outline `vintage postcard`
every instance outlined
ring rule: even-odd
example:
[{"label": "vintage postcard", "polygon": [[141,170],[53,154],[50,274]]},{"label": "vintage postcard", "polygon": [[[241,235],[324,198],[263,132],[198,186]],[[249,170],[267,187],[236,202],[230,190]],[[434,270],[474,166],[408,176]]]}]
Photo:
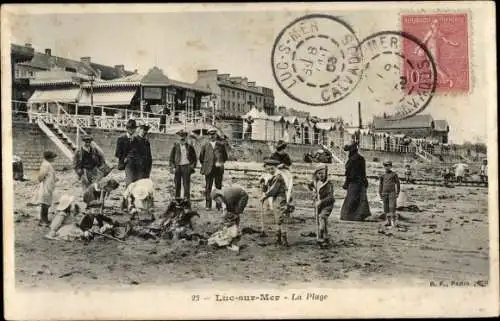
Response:
[{"label": "vintage postcard", "polygon": [[355,318],[499,316],[498,174],[495,7],[493,2],[457,2],[255,3],[230,4],[108,5],[79,4],[9,5],[1,6],[2,72],[2,181],[4,252],[5,318],[13,320]]}]

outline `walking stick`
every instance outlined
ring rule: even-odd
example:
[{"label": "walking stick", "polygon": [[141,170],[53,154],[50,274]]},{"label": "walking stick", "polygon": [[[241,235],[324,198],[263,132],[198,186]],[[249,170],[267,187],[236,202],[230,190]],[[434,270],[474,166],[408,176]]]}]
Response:
[{"label": "walking stick", "polygon": [[[319,217],[319,213],[316,203],[313,204],[314,207],[316,224],[316,240],[319,241],[320,239],[320,230]],[[316,202],[317,201],[319,200],[319,192],[317,186],[316,187],[316,197],[315,202]]]},{"label": "walking stick", "polygon": [[263,235],[265,234],[264,219],[264,201],[261,201],[260,204],[260,219],[261,231],[261,235]]}]

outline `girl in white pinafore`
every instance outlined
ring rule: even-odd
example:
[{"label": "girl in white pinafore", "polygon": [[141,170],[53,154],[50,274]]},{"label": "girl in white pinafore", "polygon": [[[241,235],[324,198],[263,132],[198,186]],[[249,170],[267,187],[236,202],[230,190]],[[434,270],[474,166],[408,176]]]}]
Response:
[{"label": "girl in white pinafore", "polygon": [[44,226],[49,226],[48,213],[53,201],[53,193],[55,189],[55,185],[56,181],[55,171],[51,163],[52,163],[57,156],[54,152],[50,151],[44,151],[44,159],[41,164],[38,176],[38,180],[40,183],[39,188],[35,197],[35,204],[40,204],[40,221],[39,225]]}]

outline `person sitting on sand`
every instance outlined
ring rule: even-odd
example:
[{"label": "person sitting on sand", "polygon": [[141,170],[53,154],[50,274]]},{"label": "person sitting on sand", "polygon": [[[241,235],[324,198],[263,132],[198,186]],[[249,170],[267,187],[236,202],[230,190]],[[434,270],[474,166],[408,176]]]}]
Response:
[{"label": "person sitting on sand", "polygon": [[71,216],[75,216],[80,213],[80,209],[78,205],[74,202],[75,198],[74,196],[63,194],[60,199],[58,204],[56,207],[56,212],[54,216],[50,225],[50,230],[44,237],[48,239],[58,239],[58,232],[61,227],[66,224],[68,220]]},{"label": "person sitting on sand", "polygon": [[86,205],[86,210],[90,212],[89,214],[93,214],[93,209],[100,208],[100,213],[93,215],[97,221],[99,227],[103,227],[105,223],[111,226],[107,226],[108,229],[113,225],[113,221],[102,213],[105,206],[105,201],[109,196],[111,192],[119,187],[119,183],[113,179],[102,179],[102,180],[89,186],[84,193],[83,198]]}]

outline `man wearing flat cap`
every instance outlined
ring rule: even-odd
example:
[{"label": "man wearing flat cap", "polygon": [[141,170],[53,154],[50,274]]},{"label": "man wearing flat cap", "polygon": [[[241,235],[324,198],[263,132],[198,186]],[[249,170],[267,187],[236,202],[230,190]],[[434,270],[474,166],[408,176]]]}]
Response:
[{"label": "man wearing flat cap", "polygon": [[176,133],[180,140],[174,144],[170,153],[170,171],[174,174],[175,196],[176,198],[180,198],[181,194],[181,185],[182,183],[184,199],[190,204],[190,192],[191,176],[196,166],[197,161],[196,152],[193,145],[187,141],[188,132],[181,130]]},{"label": "man wearing flat cap", "polygon": [[111,170],[106,164],[104,155],[101,150],[92,145],[93,138],[88,135],[82,136],[83,144],[75,153],[73,160],[73,167],[84,188],[96,182],[101,178],[107,175]]},{"label": "man wearing flat cap", "polygon": [[212,129],[207,132],[210,136],[210,140],[202,146],[199,157],[201,165],[201,172],[205,177],[205,184],[206,209],[211,209],[212,205],[212,201],[210,195],[214,182],[216,189],[222,189],[222,185],[224,170],[224,164],[228,158],[226,147],[222,142],[218,141],[218,135],[216,129]]},{"label": "man wearing flat cap", "polygon": [[128,163],[128,159],[131,143],[133,139],[137,126],[135,119],[129,119],[126,125],[127,132],[118,138],[116,146],[115,155],[118,159],[118,170],[125,170],[126,182],[127,187],[133,180],[133,173],[131,168]]}]

